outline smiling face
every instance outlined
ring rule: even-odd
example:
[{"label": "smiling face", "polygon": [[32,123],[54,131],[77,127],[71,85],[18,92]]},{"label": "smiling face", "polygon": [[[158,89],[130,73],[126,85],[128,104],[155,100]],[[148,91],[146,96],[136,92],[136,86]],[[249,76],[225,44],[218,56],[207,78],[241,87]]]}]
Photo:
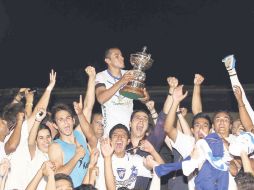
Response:
[{"label": "smiling face", "polygon": [[74,119],[68,111],[64,110],[59,110],[61,111],[56,112],[55,117],[56,126],[60,134],[61,135],[68,136],[72,135],[73,132],[74,122],[75,124]]},{"label": "smiling face", "polygon": [[52,138],[50,133],[48,129],[42,129],[38,131],[38,134],[36,139],[37,145],[40,150],[45,153],[48,153],[48,148],[52,141]]},{"label": "smiling face", "polygon": [[229,132],[232,125],[231,124],[231,119],[230,115],[226,112],[222,112],[224,111],[220,112],[219,112],[215,114],[213,121],[213,126],[216,133],[220,136],[224,138],[228,137],[229,136]]},{"label": "smiling face", "polygon": [[131,136],[133,136],[137,138],[143,138],[145,135],[148,129],[149,121],[149,117],[147,113],[140,111],[134,114],[130,123],[131,132]]}]

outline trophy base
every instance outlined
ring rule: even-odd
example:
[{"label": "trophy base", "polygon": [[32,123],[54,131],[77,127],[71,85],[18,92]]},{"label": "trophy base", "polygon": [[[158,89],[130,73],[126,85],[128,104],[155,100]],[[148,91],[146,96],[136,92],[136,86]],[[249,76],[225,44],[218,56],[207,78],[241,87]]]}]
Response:
[{"label": "trophy base", "polygon": [[143,98],[144,96],[143,89],[141,88],[134,87],[126,85],[123,89],[120,90],[120,94],[128,98],[136,100],[140,98]]}]

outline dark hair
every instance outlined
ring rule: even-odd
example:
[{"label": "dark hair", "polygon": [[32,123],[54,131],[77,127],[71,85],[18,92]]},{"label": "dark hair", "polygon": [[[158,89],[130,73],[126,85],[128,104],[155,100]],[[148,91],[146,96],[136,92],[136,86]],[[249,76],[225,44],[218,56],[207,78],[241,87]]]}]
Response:
[{"label": "dark hair", "polygon": [[116,47],[111,47],[113,48],[109,48],[105,51],[104,55],[104,59],[109,58],[111,54],[111,52],[113,49],[117,49],[120,50],[120,49]]},{"label": "dark hair", "polygon": [[201,112],[195,115],[194,116],[192,120],[192,124],[191,128],[193,128],[196,120],[200,118],[206,119],[208,121],[209,125],[209,129],[213,128],[212,127],[212,122],[210,116],[208,114]]},{"label": "dark hair", "polygon": [[114,131],[118,129],[124,129],[122,130],[126,131],[128,138],[129,139],[130,138],[130,134],[128,129],[125,125],[121,124],[119,124],[115,125],[111,130],[110,129],[109,136],[111,140]]},{"label": "dark hair", "polygon": [[96,112],[97,113],[93,113],[91,117],[91,124],[93,120],[96,115],[102,115],[102,113]]},{"label": "dark hair", "polygon": [[215,117],[220,113],[226,113],[229,117],[231,125],[233,123],[233,119],[229,111],[227,110],[220,110],[216,111],[213,115],[212,119],[212,123],[214,123]]},{"label": "dark hair", "polygon": [[20,103],[14,103],[8,104],[4,107],[2,115],[2,119],[7,121],[7,124],[9,128],[13,125],[15,125],[16,121],[16,115],[20,112],[24,112],[24,107],[23,103],[19,102]]},{"label": "dark hair", "polygon": [[55,119],[56,119],[55,117],[57,112],[61,111],[62,110],[67,111],[73,118],[73,112],[71,108],[67,105],[62,103],[61,103],[54,105],[52,108],[51,114],[52,112],[52,117],[55,123]]},{"label": "dark hair", "polygon": [[254,188],[254,176],[250,173],[241,172],[241,173],[239,172],[235,178],[236,183],[238,188],[238,190],[253,190]]},{"label": "dark hair", "polygon": [[70,176],[63,173],[57,173],[59,174],[55,174],[54,179],[55,177],[55,181],[64,180],[68,181],[71,185],[72,188],[74,188],[73,182]]},{"label": "dark hair", "polygon": [[48,130],[50,134],[51,138],[52,136],[52,135],[51,131],[49,127],[43,124],[41,124],[37,132],[36,139],[38,136],[39,131],[43,130],[44,129]]},{"label": "dark hair", "polygon": [[149,114],[146,110],[141,109],[135,110],[134,110],[131,115],[130,120],[131,122],[136,114],[137,113],[141,112],[145,113],[148,117],[148,128],[146,132],[147,133],[149,134],[153,128],[155,124],[152,118],[151,114]]},{"label": "dark hair", "polygon": [[93,186],[94,185],[88,184],[83,184],[79,186],[74,189],[75,190],[96,190],[98,189]]}]

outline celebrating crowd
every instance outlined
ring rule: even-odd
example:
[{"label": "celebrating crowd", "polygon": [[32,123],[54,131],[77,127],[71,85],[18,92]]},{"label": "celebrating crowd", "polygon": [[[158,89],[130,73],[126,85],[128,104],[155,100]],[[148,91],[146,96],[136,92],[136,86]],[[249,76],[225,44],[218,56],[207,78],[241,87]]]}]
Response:
[{"label": "celebrating crowd", "polygon": [[[178,79],[174,77],[167,77],[168,90],[162,110],[158,112],[155,108],[155,103],[150,97],[147,89],[143,89],[144,96],[138,100],[143,103],[144,108],[140,110],[133,110],[133,100],[122,95],[118,92],[135,77],[132,71],[123,70],[125,66],[123,57],[119,48],[110,48],[105,53],[106,70],[97,73],[91,65],[84,70],[88,76],[86,95],[77,95],[78,101],[70,105],[63,103],[56,103],[50,110],[48,107],[52,91],[57,83],[57,77],[56,72],[52,70],[49,75],[49,83],[38,102],[34,102],[34,91],[29,88],[21,88],[10,103],[7,102],[0,115],[0,190],[80,190],[84,189],[115,190],[133,189],[138,190],[227,190],[249,190],[254,189],[254,112],[246,97],[244,90],[239,81],[236,70],[236,61],[233,55],[226,56],[222,61],[229,75],[239,112],[239,119],[233,120],[228,110],[214,110],[214,116],[210,117],[202,106],[201,89],[204,78],[201,74],[195,74],[192,98],[192,110],[193,118],[190,124],[186,119],[187,110],[181,106],[181,102],[190,94],[183,90],[183,85],[179,85]],[[101,113],[93,113],[95,98],[101,105]]]}]

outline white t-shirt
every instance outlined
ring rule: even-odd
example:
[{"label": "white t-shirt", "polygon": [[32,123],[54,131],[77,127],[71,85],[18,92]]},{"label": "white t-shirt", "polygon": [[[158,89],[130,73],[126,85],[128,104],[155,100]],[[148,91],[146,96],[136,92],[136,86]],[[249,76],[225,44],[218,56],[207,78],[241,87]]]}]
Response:
[{"label": "white t-shirt", "polygon": [[117,188],[122,187],[127,187],[130,189],[134,188],[136,182],[137,176],[141,176],[145,177],[152,178],[151,171],[146,168],[143,164],[144,157],[134,154],[134,155],[127,153],[123,158],[119,158],[114,155],[112,157],[112,163],[113,173],[115,177],[116,182],[116,186]]},{"label": "white t-shirt", "polygon": [[177,134],[176,141],[174,142],[171,140],[172,147],[176,149],[181,155],[183,158],[184,159],[189,156],[194,148],[195,144],[195,138],[189,135],[184,134],[180,131],[177,131]]},{"label": "white t-shirt", "polygon": [[[25,120],[22,125],[21,135],[20,142],[15,152],[11,153],[8,157],[10,159],[10,163],[11,167],[10,172],[9,172],[5,187],[5,190],[15,189],[22,190],[26,188],[26,184],[25,184],[27,172],[28,165],[30,158],[28,147],[28,127],[27,120]],[[5,143],[9,139],[12,133],[5,138]]]},{"label": "white t-shirt", "polygon": [[[118,90],[108,101],[101,105],[103,118],[104,120],[105,127],[104,132],[105,135],[108,135],[111,128],[115,125],[120,123],[124,125],[129,129],[130,117],[133,111],[133,100],[123,96],[119,94]],[[111,88],[119,79],[111,75],[108,70],[104,70],[96,75],[96,85],[100,84],[104,84],[106,88],[107,89]],[[122,75],[127,71],[125,70],[121,70]]]},{"label": "white t-shirt", "polygon": [[1,163],[2,159],[6,157],[6,155],[4,145],[5,145],[4,142],[0,142],[0,161]]},{"label": "white t-shirt", "polygon": [[105,176],[104,171],[104,159],[101,153],[100,144],[98,141],[97,146],[97,147],[100,153],[97,161],[97,166],[99,169],[99,173],[96,179],[95,187],[100,190],[106,190]]},{"label": "white t-shirt", "polygon": [[[33,178],[41,167],[44,162],[48,160],[49,160],[48,155],[49,154],[44,153],[37,148],[39,147],[36,147],[35,155],[33,159],[28,164],[28,170],[26,185],[28,185]],[[39,184],[37,188],[37,190],[45,190],[47,182],[45,178],[42,178],[42,179]]]}]

